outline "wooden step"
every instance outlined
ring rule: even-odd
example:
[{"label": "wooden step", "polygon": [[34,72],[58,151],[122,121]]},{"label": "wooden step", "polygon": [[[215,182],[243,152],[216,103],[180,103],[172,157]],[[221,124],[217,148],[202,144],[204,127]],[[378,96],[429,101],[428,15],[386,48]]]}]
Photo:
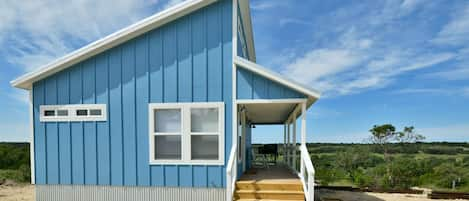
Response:
[{"label": "wooden step", "polygon": [[276,182],[269,182],[249,181],[240,181],[236,182],[236,189],[239,190],[270,190],[291,191],[301,191],[303,190],[303,186],[301,182],[300,181]]},{"label": "wooden step", "polygon": [[[265,199],[235,199],[235,201],[278,201],[280,200]],[[305,201],[303,200],[287,200],[290,201]]]},{"label": "wooden step", "polygon": [[261,199],[282,200],[303,200],[305,199],[303,191],[298,191],[276,190],[236,190],[235,195],[235,199]]}]

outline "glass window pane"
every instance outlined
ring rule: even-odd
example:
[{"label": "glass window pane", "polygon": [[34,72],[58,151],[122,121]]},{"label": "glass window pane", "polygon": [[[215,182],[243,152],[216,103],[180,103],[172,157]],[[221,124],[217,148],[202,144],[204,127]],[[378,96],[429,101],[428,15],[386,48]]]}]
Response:
[{"label": "glass window pane", "polygon": [[191,159],[196,160],[217,160],[218,158],[218,147],[219,145],[218,140],[218,136],[214,135],[192,135],[191,138]]},{"label": "glass window pane", "polygon": [[177,135],[163,135],[159,136],[154,136],[155,144],[155,156],[154,156],[156,160],[180,160],[181,158],[181,136]]},{"label": "glass window pane", "polygon": [[44,116],[55,116],[55,111],[53,110],[45,110],[44,112]]},{"label": "glass window pane", "polygon": [[191,110],[191,132],[218,132],[218,108],[194,108],[192,109]]},{"label": "glass window pane", "polygon": [[76,115],[79,116],[87,116],[88,112],[88,110],[84,109],[78,109],[80,110],[76,110]]},{"label": "glass window pane", "polygon": [[68,116],[68,110],[57,110],[57,116]]},{"label": "glass window pane", "polygon": [[101,116],[101,109],[90,109],[90,115],[95,116]]},{"label": "glass window pane", "polygon": [[158,109],[154,111],[155,127],[155,132],[181,132],[181,110],[179,109]]}]

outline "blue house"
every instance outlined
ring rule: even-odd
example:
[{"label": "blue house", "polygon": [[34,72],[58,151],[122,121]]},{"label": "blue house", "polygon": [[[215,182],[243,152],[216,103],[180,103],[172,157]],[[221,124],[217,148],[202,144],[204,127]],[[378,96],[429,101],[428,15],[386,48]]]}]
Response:
[{"label": "blue house", "polygon": [[[270,198],[267,191],[285,199],[296,197],[312,201],[314,194],[314,170],[306,148],[306,111],[320,96],[318,92],[288,79],[255,63],[256,59],[248,0],[189,0],[154,15],[73,52],[33,72],[28,73],[12,81],[12,86],[30,91],[32,182],[36,187],[36,199],[40,201],[69,200],[98,201],[109,200],[201,200],[199,201]],[[274,192],[270,189],[259,192],[241,184],[243,176],[252,175],[251,126],[263,124],[269,125],[276,124],[284,125],[284,136],[282,164],[287,168],[279,169],[271,168],[294,176],[299,185],[286,192]],[[296,129],[297,119],[301,119],[301,141],[297,143]]]}]

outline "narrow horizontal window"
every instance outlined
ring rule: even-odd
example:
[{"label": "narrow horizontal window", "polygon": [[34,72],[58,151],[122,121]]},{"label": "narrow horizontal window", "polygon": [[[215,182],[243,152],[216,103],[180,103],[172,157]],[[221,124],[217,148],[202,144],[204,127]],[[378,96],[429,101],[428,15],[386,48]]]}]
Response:
[{"label": "narrow horizontal window", "polygon": [[68,110],[57,110],[57,116],[68,116]]},{"label": "narrow horizontal window", "polygon": [[90,115],[93,116],[98,116],[102,115],[102,113],[101,109],[91,109],[90,111]]},{"label": "narrow horizontal window", "polygon": [[48,117],[51,116],[55,116],[55,111],[53,110],[45,110],[44,112],[44,116]]},{"label": "narrow horizontal window", "polygon": [[107,109],[105,104],[70,104],[66,105],[42,105],[39,107],[40,113],[40,122],[63,122],[78,121],[76,122],[85,121],[107,121]]},{"label": "narrow horizontal window", "polygon": [[87,116],[88,114],[88,110],[84,109],[80,109],[76,110],[76,115],[79,116]]}]

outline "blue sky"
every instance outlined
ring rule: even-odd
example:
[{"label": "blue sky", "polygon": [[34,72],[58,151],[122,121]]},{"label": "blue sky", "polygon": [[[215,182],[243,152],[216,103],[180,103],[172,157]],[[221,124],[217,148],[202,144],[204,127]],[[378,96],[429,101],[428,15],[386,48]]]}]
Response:
[{"label": "blue sky", "polygon": [[[369,135],[368,130],[375,124],[392,123],[400,129],[404,126],[415,126],[418,132],[426,136],[428,141],[469,141],[469,2],[454,0],[387,0],[344,1],[340,0],[317,1],[291,0],[287,1],[251,0],[251,4],[257,62],[323,92],[323,97],[308,111],[308,141],[319,142],[362,142]],[[0,116],[0,141],[26,141],[29,135],[27,93],[11,88],[8,82],[17,76],[32,70],[91,42],[178,2],[179,0],[162,1],[158,0],[106,0],[100,1],[82,0],[65,3],[53,0],[44,0],[25,3],[9,0],[0,7],[0,108],[4,115]],[[283,139],[282,126],[258,126],[254,131],[253,142],[273,142]]]}]

